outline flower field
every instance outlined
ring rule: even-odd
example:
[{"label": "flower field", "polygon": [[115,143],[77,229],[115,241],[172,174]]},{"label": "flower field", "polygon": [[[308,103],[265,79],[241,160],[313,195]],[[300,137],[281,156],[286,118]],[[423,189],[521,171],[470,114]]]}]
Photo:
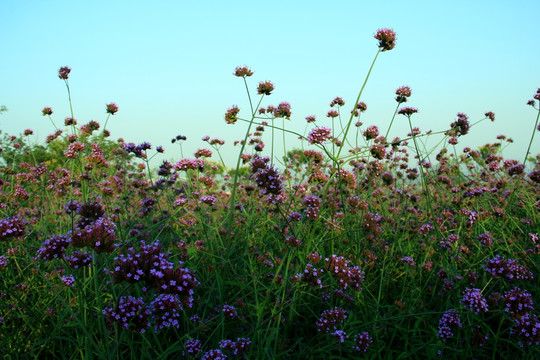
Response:
[{"label": "flower field", "polygon": [[[291,104],[263,105],[275,88],[271,81],[263,81],[251,92],[252,69],[238,66],[233,74],[245,83],[250,109],[226,108],[223,120],[239,129],[237,164],[232,169],[225,166],[219,150],[229,139],[203,137],[207,147],[152,168],[149,160],[165,151],[162,147],[113,139],[106,127],[120,109],[116,103],[106,104],[106,121],[82,123],[73,116],[69,67],[61,67],[57,75],[66,85],[71,114],[60,123],[51,107],[41,109],[53,131],[44,144],[31,143],[32,129],[18,135],[2,134],[0,160],[0,353],[4,358],[113,359],[427,359],[463,359],[540,358],[540,285],[540,155],[533,152],[540,113],[540,88],[524,106],[531,106],[531,136],[521,160],[506,159],[501,148],[513,140],[502,135],[478,147],[459,150],[456,145],[482,121],[495,122],[495,113],[487,112],[473,122],[462,112],[444,130],[425,133],[413,125],[417,108],[406,106],[413,92],[407,85],[395,91],[396,108],[389,125],[362,124],[362,115],[369,107],[360,99],[378,56],[384,56],[396,46],[396,35],[392,29],[379,29],[373,37],[378,41],[375,58],[354,103],[348,106],[342,98],[334,98],[324,121],[308,115],[303,135],[285,127],[291,115]],[[275,156],[275,138],[290,133],[297,135],[299,144],[289,144],[282,159]],[[411,131],[400,138],[387,138],[394,121],[407,122]],[[436,152],[424,147],[426,137],[442,138]],[[180,146],[190,140],[180,134],[170,141]]]}]

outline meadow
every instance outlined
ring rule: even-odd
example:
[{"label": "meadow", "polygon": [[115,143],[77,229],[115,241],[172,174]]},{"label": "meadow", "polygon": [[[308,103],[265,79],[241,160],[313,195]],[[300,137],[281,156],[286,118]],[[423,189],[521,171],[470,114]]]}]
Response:
[{"label": "meadow", "polygon": [[[295,133],[299,144],[289,144],[282,159],[275,156],[274,144],[289,131],[285,124],[291,116],[291,104],[265,105],[275,86],[269,81],[260,82],[253,91],[251,68],[238,66],[233,73],[245,85],[250,107],[242,110],[235,106],[225,110],[224,121],[236,127],[243,138],[234,142],[238,152],[236,168],[226,168],[219,151],[228,139],[204,137],[206,145],[192,155],[150,167],[150,159],[164,151],[162,147],[113,139],[106,126],[120,109],[116,103],[106,104],[106,121],[84,123],[73,117],[69,67],[59,68],[58,77],[65,82],[71,115],[60,122],[51,107],[42,108],[43,119],[51,122],[52,132],[43,145],[33,142],[31,128],[19,135],[1,134],[0,147],[0,354],[5,358],[112,359],[427,359],[463,359],[540,358],[540,323],[538,316],[540,261],[540,154],[531,153],[540,114],[540,88],[524,106],[531,106],[531,138],[520,160],[504,158],[502,147],[513,140],[503,135],[475,149],[456,146],[482,121],[497,123],[491,111],[472,122],[467,114],[459,113],[446,129],[425,133],[413,125],[417,108],[405,106],[413,91],[406,85],[395,90],[395,113],[388,125],[362,124],[362,113],[369,111],[361,96],[377,59],[393,49],[397,35],[390,29],[378,29],[374,60],[354,103],[347,106],[339,96],[331,101],[325,120],[307,116],[305,134]],[[408,122],[410,131],[401,138],[387,138],[394,121]],[[426,149],[424,140],[429,137],[441,139],[437,151]],[[179,146],[190,140],[181,134],[170,140]]]}]

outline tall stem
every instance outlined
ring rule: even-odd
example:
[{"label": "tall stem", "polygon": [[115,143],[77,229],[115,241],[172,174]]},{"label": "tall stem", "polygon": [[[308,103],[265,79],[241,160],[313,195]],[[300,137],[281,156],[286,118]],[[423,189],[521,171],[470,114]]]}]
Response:
[{"label": "tall stem", "polygon": [[401,102],[397,102],[399,103],[397,105],[391,121],[389,126],[385,135],[386,142],[388,143],[388,135],[394,120]]},{"label": "tall stem", "polygon": [[[227,223],[229,229],[232,224],[232,220],[234,208],[234,204],[238,179],[240,164],[242,158],[241,157],[247,141],[251,127],[254,121],[256,114],[253,108],[249,91],[247,87],[247,83],[244,78],[246,84],[246,88],[248,95],[252,112],[252,115],[243,141],[241,147],[238,157],[236,166],[235,173],[231,195],[229,207],[229,213],[227,219],[228,225]],[[258,109],[265,95],[262,95],[260,100],[257,106]]]},{"label": "tall stem", "polygon": [[[365,87],[375,63],[378,56],[381,51],[381,48],[379,48],[367,74],[363,84],[360,90],[356,100],[354,104],[355,107],[357,103],[358,103]],[[346,128],[342,143],[345,143],[345,138],[346,140],[351,125],[354,117],[354,112],[352,112]],[[339,148],[336,158],[336,160],[339,159],[339,156],[343,147],[343,146]]]},{"label": "tall stem", "polygon": [[428,211],[431,215],[432,210],[430,193],[428,187],[427,181],[424,174],[423,167],[423,163],[422,158],[419,151],[416,139],[416,137],[413,130],[412,125],[410,118],[410,114],[408,117],[411,133],[413,140],[417,156],[418,156],[420,172],[421,174],[422,182],[424,190],[427,196],[428,206]]},{"label": "tall stem", "polygon": [[540,116],[540,109],[539,109],[535,124],[533,130],[530,142],[524,159],[523,164],[525,166],[530,149],[534,138],[535,132],[536,132]]}]

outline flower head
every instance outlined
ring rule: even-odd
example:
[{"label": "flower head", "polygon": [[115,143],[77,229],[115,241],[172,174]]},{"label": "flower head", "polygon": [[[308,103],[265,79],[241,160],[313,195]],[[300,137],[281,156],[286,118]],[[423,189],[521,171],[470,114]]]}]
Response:
[{"label": "flower head", "polygon": [[48,107],[44,107],[42,110],[42,112],[43,116],[50,115],[52,115],[53,111],[52,108]]},{"label": "flower head", "polygon": [[403,87],[398,88],[395,93],[397,96],[396,95],[396,100],[399,104],[400,103],[406,102],[408,97],[410,97],[412,92],[411,91],[410,87],[406,86],[401,86]]},{"label": "flower head", "polygon": [[62,79],[67,80],[69,77],[69,73],[71,72],[71,68],[64,66],[59,69],[58,74],[59,78]]},{"label": "flower head", "polygon": [[117,107],[116,103],[111,103],[106,105],[106,112],[112,115],[114,115],[118,110],[118,105]]},{"label": "flower head", "polygon": [[257,88],[257,91],[259,95],[263,95],[262,94],[266,95],[270,95],[273,90],[274,90],[274,86],[272,82],[268,81],[263,81],[265,82],[260,82]]},{"label": "flower head", "polygon": [[248,67],[247,66],[241,67],[240,66],[235,69],[234,75],[238,77],[249,77],[253,75],[253,71]]},{"label": "flower head", "polygon": [[383,52],[388,50],[392,50],[395,46],[396,36],[396,34],[392,29],[386,28],[382,29],[378,29],[376,34],[374,36],[375,39],[379,40],[379,47]]},{"label": "flower head", "polygon": [[398,114],[404,115],[408,117],[409,117],[413,114],[418,112],[418,109],[413,107],[403,107],[405,108],[401,108],[398,112]]},{"label": "flower head", "polygon": [[238,119],[238,117],[237,116],[240,110],[237,106],[232,106],[234,107],[229,108],[226,113],[224,117],[227,124],[234,124]]}]

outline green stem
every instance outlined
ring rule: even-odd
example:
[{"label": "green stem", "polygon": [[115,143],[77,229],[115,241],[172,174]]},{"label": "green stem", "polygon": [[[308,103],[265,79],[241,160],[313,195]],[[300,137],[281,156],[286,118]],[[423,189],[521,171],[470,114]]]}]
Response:
[{"label": "green stem", "polygon": [[540,116],[540,109],[539,109],[535,124],[533,130],[530,142],[524,159],[523,164],[525,166],[530,149],[534,138],[535,132],[536,132]]},{"label": "green stem", "polygon": [[390,130],[396,115],[398,111],[398,109],[401,104],[399,101],[394,112],[392,119],[385,135],[386,142],[388,142],[388,138],[389,132]]},{"label": "green stem", "polygon": [[[251,127],[253,124],[256,115],[253,109],[248,87],[246,82],[246,88],[248,95],[252,112],[252,116],[250,121],[243,141],[241,147],[238,157],[236,166],[234,179],[233,182],[233,186],[231,194],[229,212],[227,219],[228,229],[232,224],[232,220],[234,208],[234,204],[238,179],[240,164],[242,158],[241,157],[247,141]],[[257,106],[258,109],[265,95],[262,95],[260,100]]]},{"label": "green stem", "polygon": [[[358,103],[365,87],[375,63],[378,56],[381,51],[381,48],[379,48],[375,57],[373,61],[366,77],[360,91],[354,104],[355,107],[357,103]],[[345,143],[345,138],[346,140],[351,125],[354,117],[354,111],[353,111],[348,122],[342,142],[343,143]],[[336,159],[338,159],[342,149],[343,149],[343,145],[342,147],[340,147],[337,154]]]},{"label": "green stem", "polygon": [[408,119],[408,120],[410,127],[412,137],[415,147],[416,153],[418,157],[420,172],[421,174],[423,187],[425,192],[427,196],[428,206],[428,212],[431,214],[432,209],[431,202],[430,192],[429,191],[427,182],[424,174],[423,167],[423,163],[422,158],[419,151],[416,139],[416,137],[413,130],[412,125],[409,114]]}]

